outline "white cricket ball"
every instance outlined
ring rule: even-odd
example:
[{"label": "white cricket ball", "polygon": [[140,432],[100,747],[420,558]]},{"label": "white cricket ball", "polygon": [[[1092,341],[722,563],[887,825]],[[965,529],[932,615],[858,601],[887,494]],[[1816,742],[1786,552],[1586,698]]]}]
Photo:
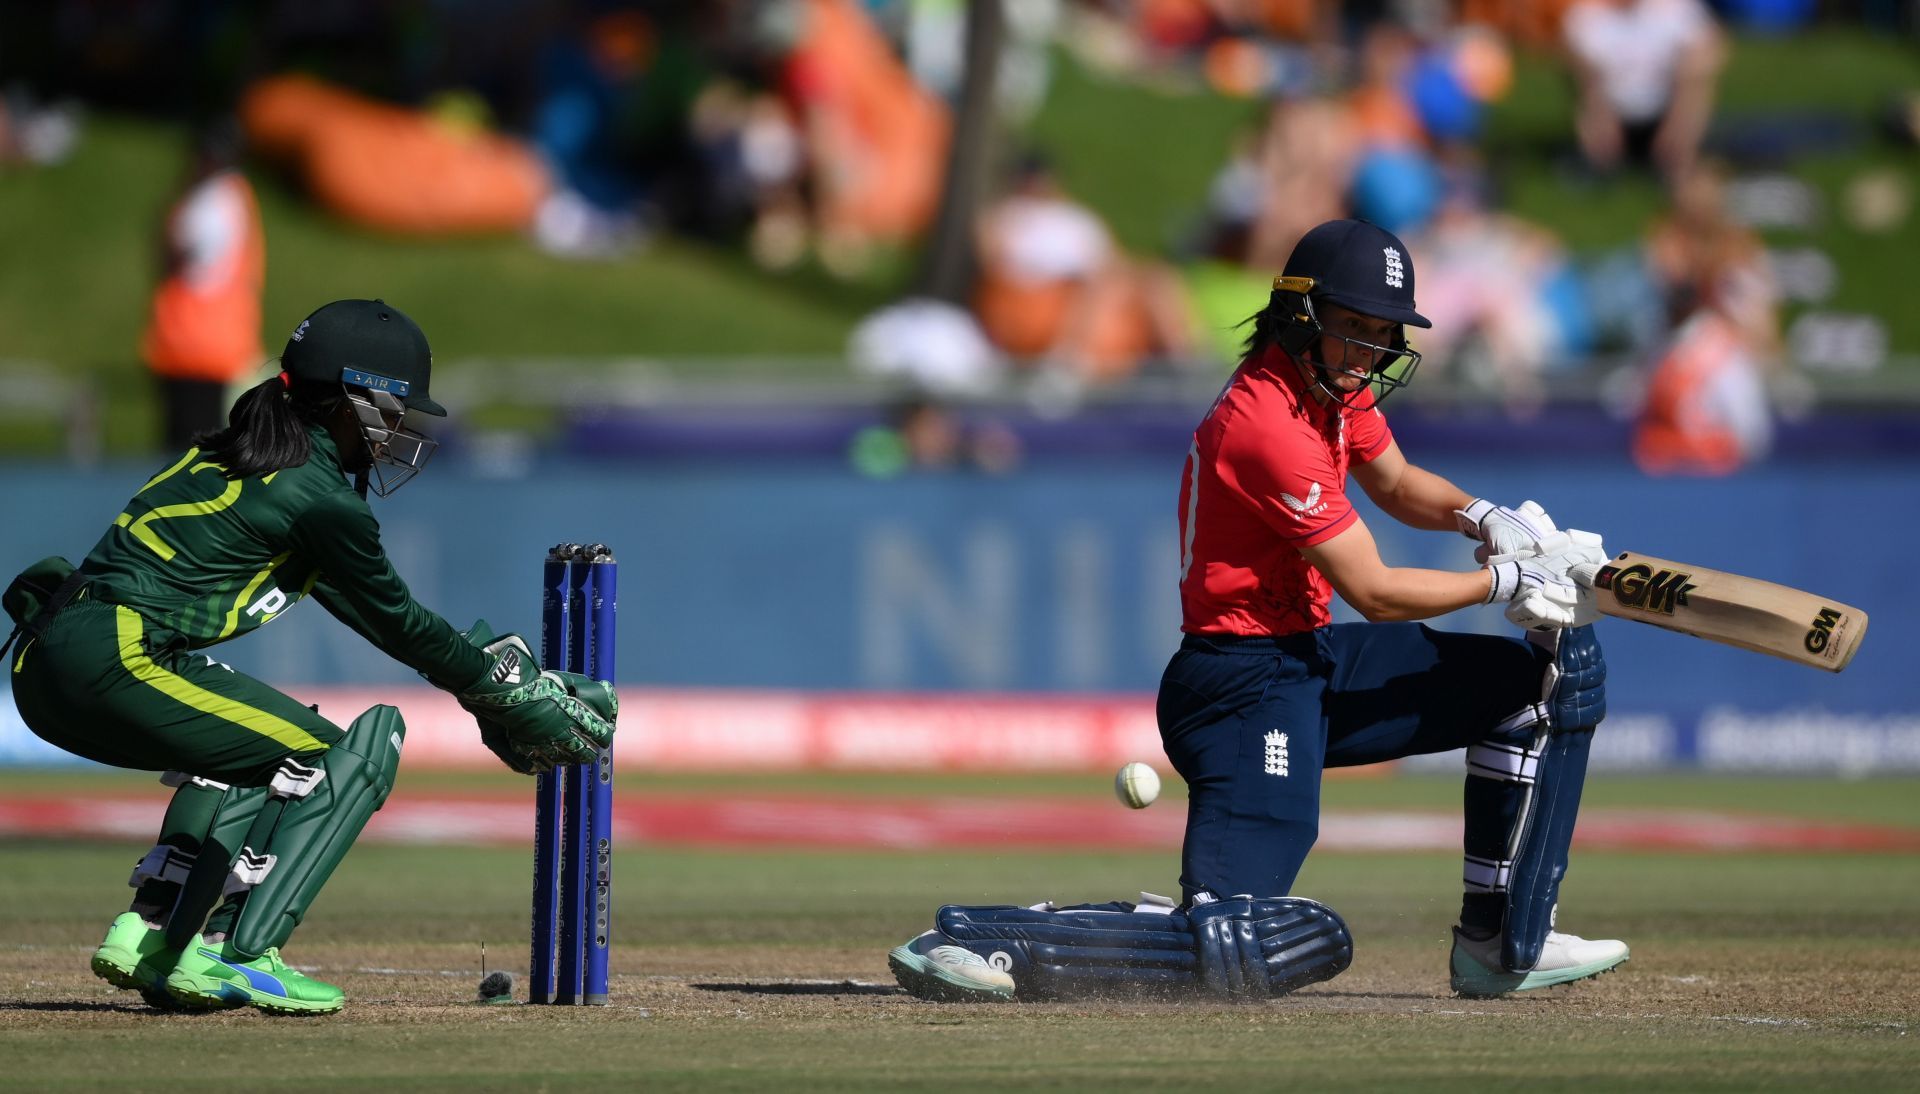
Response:
[{"label": "white cricket ball", "polygon": [[1116,795],[1121,802],[1131,808],[1138,809],[1151,805],[1159,795],[1161,787],[1160,778],[1151,766],[1141,762],[1130,762],[1123,766],[1115,776],[1114,787]]}]

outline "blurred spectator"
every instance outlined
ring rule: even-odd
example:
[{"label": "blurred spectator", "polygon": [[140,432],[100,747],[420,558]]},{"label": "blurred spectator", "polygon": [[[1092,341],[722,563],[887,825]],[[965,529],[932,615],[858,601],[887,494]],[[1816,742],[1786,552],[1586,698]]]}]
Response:
[{"label": "blurred spectator", "polygon": [[1692,165],[1711,116],[1718,77],[1724,61],[1724,44],[1714,20],[1700,0],[1578,0],[1567,11],[1562,32],[1579,88],[1576,131],[1583,156],[1594,169],[1607,173],[1626,165],[1652,167],[1671,180],[1684,176]]},{"label": "blurred spectator", "polygon": [[0,95],[0,169],[18,163],[45,166],[57,164],[68,158],[78,143],[81,130],[80,111],[77,105],[67,102],[48,104],[40,102],[23,88],[15,87]]},{"label": "blurred spectator", "polygon": [[1096,212],[1066,196],[1044,159],[1034,155],[1020,165],[1011,191],[982,211],[976,232],[981,271],[974,306],[988,335],[1011,356],[1049,361],[1084,382],[1110,382],[1130,376],[1151,354],[1179,363],[1190,362],[1194,348],[1192,322],[1182,287],[1173,272],[1162,265],[1135,260],[1120,250]]},{"label": "blurred spectator", "polygon": [[805,153],[802,137],[779,98],[727,78],[713,82],[703,89],[693,107],[691,127],[707,195],[704,221],[710,235],[729,236],[738,228],[746,229],[750,255],[764,268],[783,271],[804,259],[809,236],[808,213],[804,195]]},{"label": "blurred spectator", "polygon": [[603,13],[548,43],[542,65],[542,92],[534,112],[531,137],[555,175],[555,186],[543,201],[534,222],[535,240],[550,253],[584,257],[617,253],[641,240],[640,205],[644,190],[631,145],[643,80],[659,47],[657,30],[646,14],[628,9]]},{"label": "blurred spectator", "polygon": [[864,318],[854,329],[849,340],[849,355],[855,370],[875,378],[903,382],[942,397],[987,395],[1004,377],[1004,363],[972,314],[955,305],[929,298],[909,298],[884,308]]},{"label": "blurred spectator", "polygon": [[149,321],[141,343],[141,355],[159,382],[163,405],[163,440],[169,450],[186,449],[198,435],[225,427],[229,385],[244,378],[265,359],[260,332],[265,263],[264,234],[252,187],[235,165],[238,152],[237,130],[229,120],[204,126],[194,136],[192,154],[178,195],[167,210],[160,245],[161,278],[152,298]]},{"label": "blurred spectator", "polygon": [[1779,348],[1778,294],[1765,251],[1756,234],[1726,214],[1723,178],[1715,164],[1697,164],[1674,186],[1672,210],[1653,226],[1647,244],[1648,265],[1665,298],[1676,328],[1651,372],[1634,442],[1635,461],[1649,473],[1727,474],[1766,453],[1773,432],[1765,378],[1776,362]]},{"label": "blurred spectator", "polygon": [[1647,241],[1648,264],[1673,313],[1684,316],[1699,306],[1712,307],[1735,326],[1750,349],[1763,356],[1771,356],[1779,346],[1779,294],[1764,247],[1759,235],[1727,214],[1725,176],[1717,164],[1697,164],[1675,180],[1670,211],[1653,225]]},{"label": "blurred spectator", "polygon": [[1762,364],[1750,350],[1738,326],[1712,307],[1699,308],[1681,323],[1651,372],[1633,439],[1633,459],[1648,474],[1726,475],[1764,455],[1771,442],[1773,429]]},{"label": "blurred spectator", "polygon": [[950,122],[944,103],[918,84],[856,0],[776,0],[759,10],[759,34],[764,46],[777,57],[778,83],[804,139],[812,238],[823,265],[831,272],[851,276],[865,269],[877,244],[898,244],[916,236],[930,223],[939,202]]},{"label": "blurred spectator", "polygon": [[1438,371],[1454,370],[1462,381],[1496,392],[1509,411],[1526,413],[1538,407],[1544,396],[1543,373],[1588,349],[1589,320],[1569,255],[1548,229],[1489,207],[1486,182],[1475,169],[1457,166],[1430,228],[1408,241],[1420,273],[1420,304],[1435,326],[1419,333],[1418,346]]},{"label": "blurred spectator", "polygon": [[1347,192],[1358,150],[1357,139],[1343,106],[1323,99],[1285,99],[1274,103],[1252,160],[1265,187],[1246,247],[1245,260],[1255,268],[1278,271],[1301,236],[1314,225],[1347,215]]},{"label": "blurred spectator", "polygon": [[887,422],[863,429],[854,437],[848,456],[859,473],[875,478],[892,478],[911,471],[940,472],[967,470],[999,475],[1016,469],[1022,456],[1019,440],[1006,426],[990,419],[970,423],[939,399],[918,393],[899,402],[890,411]]}]

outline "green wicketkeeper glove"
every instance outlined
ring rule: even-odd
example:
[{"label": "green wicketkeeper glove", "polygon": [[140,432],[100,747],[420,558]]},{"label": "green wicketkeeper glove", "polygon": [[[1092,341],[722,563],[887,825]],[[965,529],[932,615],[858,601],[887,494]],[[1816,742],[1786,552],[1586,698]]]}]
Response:
[{"label": "green wicketkeeper glove", "polygon": [[457,699],[479,722],[483,743],[509,767],[524,774],[542,773],[557,765],[590,762],[612,741],[619,703],[611,684],[579,674],[541,670],[526,643],[515,634],[496,637],[481,620],[465,636],[493,658],[490,670],[474,683],[454,693]]}]

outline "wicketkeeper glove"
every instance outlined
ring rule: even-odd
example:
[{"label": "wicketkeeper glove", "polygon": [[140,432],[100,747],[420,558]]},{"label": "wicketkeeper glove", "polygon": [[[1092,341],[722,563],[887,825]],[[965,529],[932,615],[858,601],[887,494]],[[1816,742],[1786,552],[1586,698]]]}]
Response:
[{"label": "wicketkeeper glove", "polygon": [[537,774],[562,764],[591,762],[612,740],[619,707],[612,683],[579,674],[540,669],[525,641],[513,633],[496,637],[481,620],[465,636],[493,658],[489,669],[480,679],[454,693],[459,702],[479,723],[483,743],[510,768],[524,774]]}]

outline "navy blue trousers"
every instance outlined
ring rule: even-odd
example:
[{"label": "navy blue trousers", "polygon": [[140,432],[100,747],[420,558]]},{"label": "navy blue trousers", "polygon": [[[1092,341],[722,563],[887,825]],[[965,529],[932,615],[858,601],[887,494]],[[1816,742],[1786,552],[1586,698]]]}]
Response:
[{"label": "navy blue trousers", "polygon": [[[1418,623],[1331,625],[1310,633],[1271,638],[1188,635],[1164,672],[1158,696],[1158,720],[1167,756],[1190,789],[1181,881],[1184,895],[1277,897],[1287,895],[1318,833],[1322,770],[1464,748],[1487,737],[1497,724],[1539,699],[1544,662],[1532,647],[1516,638],[1442,632]],[[1506,802],[1468,795],[1467,831],[1504,832],[1508,825]]]}]

